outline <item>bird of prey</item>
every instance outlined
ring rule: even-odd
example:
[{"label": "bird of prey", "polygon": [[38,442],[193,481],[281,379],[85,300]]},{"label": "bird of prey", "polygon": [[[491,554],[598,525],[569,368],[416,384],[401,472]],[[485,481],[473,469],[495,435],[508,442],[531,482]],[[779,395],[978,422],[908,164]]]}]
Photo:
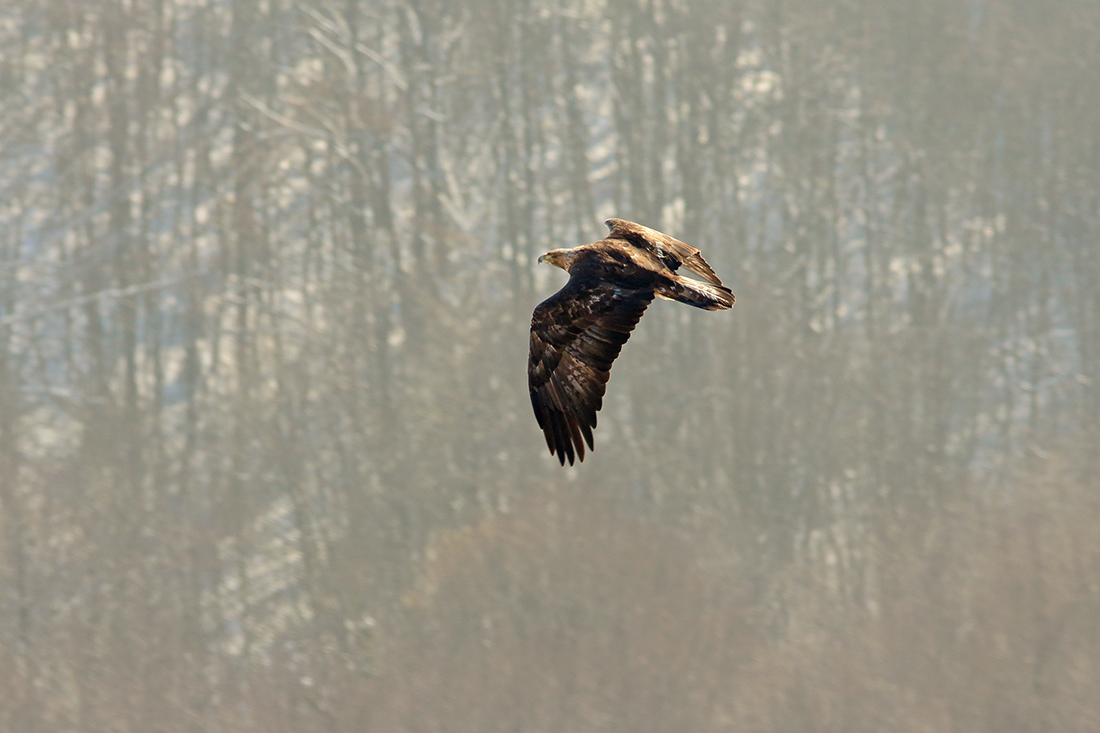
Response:
[{"label": "bird of prey", "polygon": [[[704,259],[699,250],[658,231],[622,219],[608,219],[609,234],[601,241],[568,249],[555,249],[541,256],[537,262],[553,264],[567,271],[571,277],[563,288],[535,308],[530,328],[529,389],[534,412],[551,454],[556,454],[562,465],[584,459],[586,443],[593,450],[593,436],[611,365],[654,296],[709,310],[731,309],[735,298]],[[680,276],[676,271],[682,266],[699,276],[702,280]]]}]

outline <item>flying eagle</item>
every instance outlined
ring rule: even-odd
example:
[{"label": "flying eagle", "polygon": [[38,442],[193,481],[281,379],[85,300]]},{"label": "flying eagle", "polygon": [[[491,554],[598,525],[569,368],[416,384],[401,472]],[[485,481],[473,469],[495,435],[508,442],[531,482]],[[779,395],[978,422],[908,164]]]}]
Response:
[{"label": "flying eagle", "polygon": [[[566,286],[535,308],[530,329],[529,386],[534,413],[552,455],[556,453],[562,465],[584,459],[585,443],[593,450],[593,436],[611,365],[654,296],[709,310],[731,309],[735,298],[695,248],[655,230],[625,220],[608,219],[609,234],[601,241],[569,249],[555,249],[541,256],[537,262],[556,265],[571,274]],[[698,280],[675,274],[681,264],[703,279]]]}]

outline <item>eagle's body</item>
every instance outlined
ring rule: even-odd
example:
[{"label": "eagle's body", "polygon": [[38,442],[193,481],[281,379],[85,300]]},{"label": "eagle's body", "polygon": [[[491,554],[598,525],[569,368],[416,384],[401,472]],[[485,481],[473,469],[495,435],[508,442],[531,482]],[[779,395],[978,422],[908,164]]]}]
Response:
[{"label": "eagle's body", "polygon": [[[532,317],[529,368],[529,386],[534,412],[552,454],[556,454],[562,464],[584,458],[584,444],[593,449],[592,429],[596,426],[596,414],[601,407],[611,365],[653,297],[675,300],[708,310],[729,309],[735,298],[705,261],[698,250],[657,231],[625,220],[609,219],[609,236],[598,242],[570,249],[557,249],[538,259],[561,267],[571,274],[568,282],[561,290],[537,306]],[[705,282],[676,274],[681,265],[702,277]]]}]

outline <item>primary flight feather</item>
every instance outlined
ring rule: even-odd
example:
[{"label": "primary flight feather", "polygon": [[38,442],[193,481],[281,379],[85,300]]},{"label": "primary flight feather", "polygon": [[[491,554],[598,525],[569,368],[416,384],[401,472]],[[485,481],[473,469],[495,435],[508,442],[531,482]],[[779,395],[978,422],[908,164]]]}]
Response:
[{"label": "primary flight feather", "polygon": [[[563,288],[535,308],[530,329],[529,386],[534,413],[552,455],[556,454],[562,465],[584,459],[585,443],[593,450],[593,436],[611,365],[654,296],[709,310],[731,309],[735,299],[703,258],[699,250],[658,231],[625,220],[608,219],[609,235],[600,241],[570,249],[555,249],[539,257],[539,263],[550,263],[567,271],[571,277]],[[703,280],[684,277],[675,272],[682,266]]]}]

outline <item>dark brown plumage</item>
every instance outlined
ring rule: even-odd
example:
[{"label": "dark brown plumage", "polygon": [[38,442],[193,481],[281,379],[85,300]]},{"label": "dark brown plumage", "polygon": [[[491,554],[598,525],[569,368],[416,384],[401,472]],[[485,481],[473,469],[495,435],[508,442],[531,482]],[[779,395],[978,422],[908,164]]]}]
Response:
[{"label": "dark brown plumage", "polygon": [[[529,386],[534,413],[550,450],[563,463],[584,459],[585,443],[593,450],[593,434],[612,364],[650,302],[657,296],[710,310],[729,309],[735,299],[696,249],[653,229],[619,219],[609,219],[609,236],[598,242],[570,249],[556,249],[538,258],[571,273],[566,286],[535,308],[530,331]],[[681,265],[704,280],[689,279],[675,273]]]}]

